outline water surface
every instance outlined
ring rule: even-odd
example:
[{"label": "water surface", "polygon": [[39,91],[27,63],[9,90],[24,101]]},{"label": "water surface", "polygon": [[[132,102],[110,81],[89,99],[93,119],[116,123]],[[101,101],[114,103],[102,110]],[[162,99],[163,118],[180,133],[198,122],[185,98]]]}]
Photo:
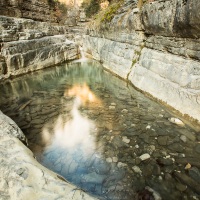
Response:
[{"label": "water surface", "polygon": [[[17,123],[26,135],[29,141],[29,147],[34,153],[38,161],[43,165],[59,174],[72,183],[91,194],[101,199],[123,200],[160,198],[165,199],[199,199],[200,170],[200,164],[200,139],[199,132],[185,125],[179,126],[169,121],[173,116],[162,106],[148,98],[120,79],[103,70],[101,65],[94,61],[70,63],[40,71],[17,78],[0,85],[1,96],[0,101],[0,109]],[[150,157],[145,160],[140,160],[144,156]],[[186,167],[189,162],[191,166]]]}]

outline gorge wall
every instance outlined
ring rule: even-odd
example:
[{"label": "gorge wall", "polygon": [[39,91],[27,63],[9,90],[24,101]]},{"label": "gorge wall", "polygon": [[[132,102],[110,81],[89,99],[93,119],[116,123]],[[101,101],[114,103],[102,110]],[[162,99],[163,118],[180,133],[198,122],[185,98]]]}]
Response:
[{"label": "gorge wall", "polygon": [[75,43],[68,40],[68,26],[61,26],[55,23],[50,22],[57,22],[54,11],[52,11],[53,7],[50,0],[40,0],[42,1],[34,0],[0,0],[0,79],[4,79],[13,76],[22,74],[58,64],[65,61],[75,59],[79,57],[79,51],[78,47]]},{"label": "gorge wall", "polygon": [[130,81],[133,85],[157,99],[160,100],[179,111],[184,115],[200,121],[200,29],[200,2],[197,0],[183,1],[185,0],[158,0],[146,3],[139,9],[137,0],[126,0],[121,8],[117,12],[111,22],[103,23],[97,26],[95,23],[90,25],[83,41],[84,51],[89,54],[94,58],[102,62],[105,67],[121,77]]},{"label": "gorge wall", "polygon": [[[25,0],[0,0],[0,81],[16,76],[61,63],[65,61],[71,60],[79,58],[79,49],[77,45],[68,39],[68,27],[49,23],[55,21],[49,13],[49,7],[46,0]],[[0,178],[0,199],[4,200],[13,199],[71,199],[78,200],[83,199],[91,200],[95,198],[88,195],[83,191],[68,182],[62,177],[54,173],[38,163],[32,152],[27,148],[27,139],[15,122],[5,115],[0,110],[0,153],[1,157]],[[3,90],[0,95],[4,95]]]},{"label": "gorge wall", "polygon": [[79,50],[77,45],[71,41],[67,40],[67,27],[63,26],[53,25],[47,22],[42,22],[34,21],[30,19],[8,17],[4,16],[0,16],[0,78],[7,78],[11,76],[15,76],[21,74],[47,67],[69,60],[75,59],[79,57]]},{"label": "gorge wall", "polygon": [[50,8],[48,2],[48,0],[40,0],[42,1],[34,0],[0,0],[0,14],[5,16],[16,17],[20,17],[37,20],[42,21],[53,21],[54,19],[46,16],[50,16]]}]

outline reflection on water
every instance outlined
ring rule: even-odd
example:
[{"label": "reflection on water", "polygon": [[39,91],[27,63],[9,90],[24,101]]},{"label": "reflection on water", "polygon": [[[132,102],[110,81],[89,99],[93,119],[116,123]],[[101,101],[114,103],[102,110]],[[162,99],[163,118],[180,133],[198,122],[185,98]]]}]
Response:
[{"label": "reflection on water", "polygon": [[[91,120],[81,114],[79,107],[87,102],[93,102],[98,103],[99,101],[91,91],[87,85],[83,84],[84,85],[75,85],[70,89],[65,91],[64,97],[74,96],[72,108],[71,112],[69,113],[71,118],[67,115],[60,114],[55,121],[52,129],[47,128],[52,124],[46,124],[42,129],[42,136],[44,144],[49,144],[54,147],[54,146],[65,148],[70,152],[78,147],[82,149],[82,151],[86,153],[87,151],[91,149],[94,151],[95,147],[95,141],[94,137],[95,127],[95,123]],[[49,145],[47,149],[49,152]]]},{"label": "reflection on water", "polygon": [[[140,199],[198,199],[200,179],[200,148],[199,143],[200,139],[199,132],[192,129],[186,125],[179,126],[170,122],[169,118],[174,117],[162,107],[135,90],[123,81],[103,70],[99,64],[92,61],[87,62],[66,64],[59,67],[45,70],[21,77],[0,86],[1,95],[0,100],[1,109],[18,123],[28,137],[30,146],[39,162],[61,175],[74,184],[101,199],[123,200]],[[186,168],[187,162],[192,165]]]},{"label": "reflection on water", "polygon": [[70,89],[67,91],[66,90],[64,96],[76,96],[77,98],[77,102],[78,100],[80,104],[86,104],[88,102],[92,102],[96,104],[100,104],[100,100],[95,96],[89,88],[88,85],[87,86],[85,82],[83,85],[75,85]]}]

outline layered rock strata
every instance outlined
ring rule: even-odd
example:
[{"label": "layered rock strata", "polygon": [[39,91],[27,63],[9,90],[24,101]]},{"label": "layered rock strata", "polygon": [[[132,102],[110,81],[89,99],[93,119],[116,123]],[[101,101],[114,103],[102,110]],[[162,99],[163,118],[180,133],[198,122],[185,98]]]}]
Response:
[{"label": "layered rock strata", "polygon": [[0,77],[6,78],[12,75],[13,76],[25,73],[43,68],[57,64],[68,60],[72,60],[78,58],[79,54],[78,46],[74,43],[66,39],[67,33],[67,28],[64,26],[53,26],[48,23],[44,22],[37,22],[32,20],[19,18],[15,18],[0,16],[0,47]]},{"label": "layered rock strata", "polygon": [[0,14],[3,15],[13,17],[20,17],[37,20],[42,21],[50,21],[54,20],[49,17],[50,15],[50,8],[47,0],[39,0],[41,1],[35,0],[0,0]]},{"label": "layered rock strata", "polygon": [[174,1],[170,0],[159,0],[144,4],[141,10],[137,7],[137,1],[126,0],[122,7],[111,21],[98,27],[94,25],[89,27],[86,34],[84,42],[84,50],[96,59],[101,61],[105,67],[112,71],[123,78],[128,80],[133,83],[136,87],[169,105],[179,111],[184,115],[200,121],[200,58],[199,54],[200,48],[199,30],[200,16],[199,10],[200,4],[198,0],[185,1],[177,0]]},{"label": "layered rock strata", "polygon": [[91,197],[81,190],[72,185],[67,182],[62,180],[63,178],[52,172],[41,165],[34,159],[33,154],[22,142],[26,141],[24,134],[21,131],[14,122],[0,111],[0,142],[1,146],[0,150],[1,160],[0,187],[0,197],[2,200],[15,199],[21,200],[26,199],[56,199],[91,200],[96,198]]}]

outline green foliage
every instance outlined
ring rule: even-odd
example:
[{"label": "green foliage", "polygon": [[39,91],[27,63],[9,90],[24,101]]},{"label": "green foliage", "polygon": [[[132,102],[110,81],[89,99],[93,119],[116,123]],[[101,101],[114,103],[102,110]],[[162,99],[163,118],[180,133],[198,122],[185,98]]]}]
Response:
[{"label": "green foliage", "polygon": [[48,0],[48,3],[50,7],[52,14],[53,15],[54,15],[57,20],[58,23],[59,21],[59,23],[63,21],[66,18],[68,9],[66,5],[67,4],[62,3],[58,0]]},{"label": "green foliage", "polygon": [[61,3],[59,1],[58,5],[58,9],[61,11],[62,15],[66,15],[68,10],[67,6],[65,5],[67,4]]},{"label": "green foliage", "polygon": [[137,59],[133,59],[132,62],[132,66],[133,66],[137,63]]},{"label": "green foliage", "polygon": [[142,50],[145,46],[145,44],[141,44],[139,51],[135,50],[134,53],[136,56],[136,58],[132,60],[132,66],[134,66],[140,58]]},{"label": "green foliage", "polygon": [[49,3],[50,8],[54,8],[54,10],[58,2],[58,0],[48,0],[48,5]]},{"label": "green foliage", "polygon": [[48,0],[48,5],[49,3],[50,8],[54,9],[58,9],[64,14],[68,13],[67,12],[67,8],[68,9],[66,5],[67,4],[62,3],[58,0]]},{"label": "green foliage", "polygon": [[104,23],[109,22],[113,19],[117,11],[120,7],[121,6],[121,2],[116,3],[112,4],[105,10],[105,11],[103,15],[104,16],[102,16],[100,21]]},{"label": "green foliage", "polygon": [[100,1],[98,0],[92,0],[88,1],[84,1],[82,5],[83,8],[84,6],[86,15],[88,17],[94,16],[92,15],[97,14],[100,9]]}]

